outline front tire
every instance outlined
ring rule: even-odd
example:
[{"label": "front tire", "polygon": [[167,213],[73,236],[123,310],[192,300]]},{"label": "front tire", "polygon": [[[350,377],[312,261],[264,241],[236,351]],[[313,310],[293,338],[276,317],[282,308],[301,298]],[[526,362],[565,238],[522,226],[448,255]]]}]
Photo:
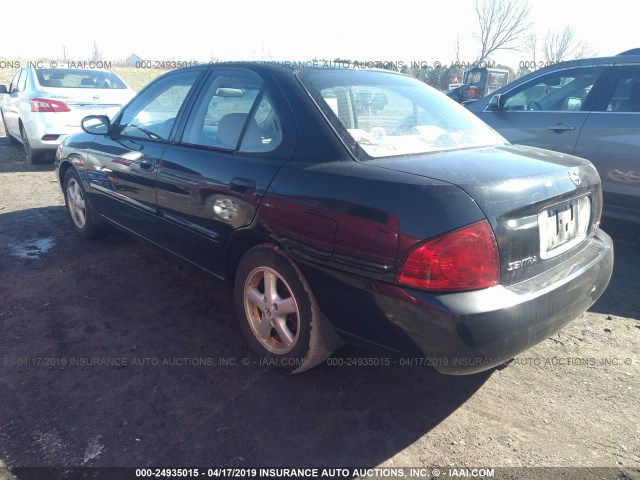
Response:
[{"label": "front tire", "polygon": [[66,210],[73,226],[77,234],[84,238],[91,239],[102,237],[105,233],[104,227],[97,222],[89,200],[78,174],[73,168],[69,168],[64,177],[63,184],[63,188]]},{"label": "front tire", "polygon": [[268,365],[283,373],[299,373],[310,369],[326,360],[331,353],[327,341],[331,336],[331,327],[319,311],[313,295],[307,283],[298,269],[275,245],[263,244],[249,250],[240,261],[236,272],[234,293],[236,310],[242,330],[250,346],[261,359],[261,364]]}]

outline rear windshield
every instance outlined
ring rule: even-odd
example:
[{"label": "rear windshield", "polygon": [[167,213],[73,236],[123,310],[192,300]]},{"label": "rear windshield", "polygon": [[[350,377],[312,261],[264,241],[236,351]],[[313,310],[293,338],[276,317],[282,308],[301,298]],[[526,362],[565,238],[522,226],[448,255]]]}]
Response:
[{"label": "rear windshield", "polygon": [[68,88],[84,88],[107,89],[123,89],[127,88],[123,81],[112,72],[96,70],[64,69],[38,69],[36,72],[38,83],[43,87]]},{"label": "rear windshield", "polygon": [[298,74],[299,79],[338,132],[360,160],[399,155],[427,153],[473,147],[506,144],[506,140],[494,131],[466,109],[420,81],[403,75],[374,71],[342,70],[306,70]]}]

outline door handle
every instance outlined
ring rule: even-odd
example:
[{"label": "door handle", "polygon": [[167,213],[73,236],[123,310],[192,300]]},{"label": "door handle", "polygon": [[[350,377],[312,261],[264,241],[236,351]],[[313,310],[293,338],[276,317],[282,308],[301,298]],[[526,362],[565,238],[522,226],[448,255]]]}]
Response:
[{"label": "door handle", "polygon": [[145,158],[140,163],[140,167],[141,169],[150,171],[154,169],[156,165],[156,161]]},{"label": "door handle", "polygon": [[555,125],[550,127],[547,127],[547,130],[549,130],[553,131],[557,133],[560,133],[564,131],[573,131],[577,128],[576,127],[572,125],[568,125],[564,123],[559,123]]},{"label": "door handle", "polygon": [[245,193],[251,190],[255,190],[256,186],[255,181],[249,179],[236,177],[231,180],[230,185],[230,190],[240,193]]}]

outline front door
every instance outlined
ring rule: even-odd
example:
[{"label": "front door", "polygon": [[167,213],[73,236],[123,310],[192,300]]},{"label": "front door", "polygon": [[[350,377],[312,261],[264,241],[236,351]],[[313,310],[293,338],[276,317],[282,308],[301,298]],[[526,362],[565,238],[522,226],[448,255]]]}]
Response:
[{"label": "front door", "polygon": [[491,126],[512,143],[544,148],[564,153],[573,154],[582,128],[589,115],[593,100],[590,95],[595,84],[601,76],[604,69],[600,67],[588,67],[554,71],[531,80],[503,94],[501,110],[495,111],[485,110],[479,114],[480,118]]},{"label": "front door", "polygon": [[156,183],[159,163],[166,149],[180,109],[197,79],[202,74],[202,70],[186,70],[163,77],[146,88],[118,117],[109,135],[96,136],[90,149],[88,174],[90,178],[90,185],[98,210],[110,220],[151,240],[156,235],[157,217]]}]

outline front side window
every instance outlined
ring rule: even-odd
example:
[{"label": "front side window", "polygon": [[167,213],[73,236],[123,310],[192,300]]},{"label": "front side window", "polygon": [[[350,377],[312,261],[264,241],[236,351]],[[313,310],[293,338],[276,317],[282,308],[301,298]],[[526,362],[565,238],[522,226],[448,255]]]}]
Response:
[{"label": "front side window", "polygon": [[275,149],[281,141],[280,125],[270,100],[259,77],[249,71],[227,71],[214,76],[210,79],[188,120],[182,142],[189,144],[250,152],[265,152]]},{"label": "front side window", "polygon": [[172,74],[159,80],[143,91],[126,109],[123,113],[116,128],[116,133],[123,136],[161,141],[167,141],[181,107],[195,82],[202,72],[198,70],[190,70]]},{"label": "front side window", "polygon": [[509,111],[580,111],[584,104],[593,86],[602,73],[603,68],[597,67],[567,70],[548,74],[535,79],[503,95],[503,109]]},{"label": "front side window", "polygon": [[420,81],[401,75],[391,73],[349,70],[307,70],[298,74],[301,81],[329,120],[348,145],[356,144],[356,154],[360,160],[378,157],[425,153],[481,146],[505,144],[505,140],[465,108],[459,105]]}]

